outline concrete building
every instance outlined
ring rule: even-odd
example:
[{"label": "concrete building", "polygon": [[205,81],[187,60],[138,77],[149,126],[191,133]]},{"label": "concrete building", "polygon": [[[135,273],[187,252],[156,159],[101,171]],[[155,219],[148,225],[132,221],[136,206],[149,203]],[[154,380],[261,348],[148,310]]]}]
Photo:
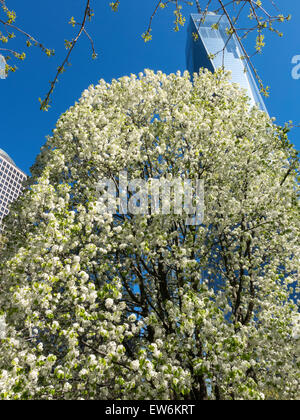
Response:
[{"label": "concrete building", "polygon": [[4,216],[8,215],[10,204],[19,196],[22,191],[23,186],[22,185],[24,181],[27,177],[25,173],[18,168],[15,163],[11,158],[4,150],[0,149],[0,231],[1,229],[1,224]]}]

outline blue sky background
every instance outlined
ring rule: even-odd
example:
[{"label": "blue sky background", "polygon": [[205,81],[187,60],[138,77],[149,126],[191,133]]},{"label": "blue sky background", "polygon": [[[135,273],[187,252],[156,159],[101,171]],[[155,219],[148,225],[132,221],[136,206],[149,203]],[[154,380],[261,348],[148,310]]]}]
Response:
[{"label": "blue sky background", "polygon": [[[0,80],[0,148],[4,149],[27,174],[47,136],[51,134],[59,116],[79,98],[83,90],[103,77],[106,81],[150,68],[170,73],[186,69],[185,57],[186,27],[176,33],[172,30],[174,18],[171,7],[158,13],[153,22],[153,40],[145,45],[141,35],[146,29],[157,0],[121,0],[119,12],[113,13],[108,5],[111,0],[94,1],[95,18],[87,28],[94,40],[99,57],[92,61],[89,40],[82,38],[71,56],[72,66],[61,76],[54,93],[52,106],[48,112],[40,112],[38,99],[46,94],[49,88],[49,83],[54,77],[57,68],[65,57],[64,39],[71,40],[75,33],[73,28],[67,23],[72,16],[79,21],[82,15],[84,0],[69,0],[46,2],[38,0],[7,0],[7,5],[15,10],[18,17],[16,23],[36,37],[48,47],[56,49],[56,56],[49,58],[35,48],[27,49],[20,34],[9,46],[27,53],[27,60],[18,63],[19,70],[4,80]],[[292,20],[279,26],[284,34],[283,38],[273,35],[267,36],[265,49],[262,55],[254,57],[254,63],[264,82],[271,87],[270,97],[265,100],[270,115],[275,117],[278,125],[290,120],[300,125],[300,78],[296,80],[292,78],[292,58],[300,53],[300,2],[295,0],[275,0],[278,7],[286,14],[292,13]],[[292,141],[300,150],[300,128],[296,128],[289,134]],[[189,11],[196,11],[188,6],[183,12],[188,20]],[[250,50],[250,40],[244,44]]]}]

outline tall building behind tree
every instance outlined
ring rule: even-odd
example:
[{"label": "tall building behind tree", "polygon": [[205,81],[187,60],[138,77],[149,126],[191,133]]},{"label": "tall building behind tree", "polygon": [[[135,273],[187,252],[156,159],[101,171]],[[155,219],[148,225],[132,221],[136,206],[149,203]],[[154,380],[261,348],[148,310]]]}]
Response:
[{"label": "tall building behind tree", "polygon": [[267,112],[266,108],[250,68],[245,59],[242,59],[243,55],[241,48],[235,35],[229,36],[226,30],[230,28],[230,24],[226,16],[217,15],[209,11],[204,19],[202,13],[191,14],[188,29],[188,33],[186,51],[186,56],[187,68],[191,74],[198,73],[200,68],[206,68],[213,72],[222,67],[226,70],[231,70],[231,81],[238,84],[246,90],[252,105],[257,104],[261,110]]},{"label": "tall building behind tree", "polygon": [[0,79],[5,79],[7,75],[6,72],[6,61],[4,57],[0,54]]},{"label": "tall building behind tree", "polygon": [[11,158],[4,150],[0,149],[0,232],[3,218],[9,213],[9,207],[12,202],[19,196],[22,191],[22,184],[26,178],[26,174],[16,166],[15,162]]}]

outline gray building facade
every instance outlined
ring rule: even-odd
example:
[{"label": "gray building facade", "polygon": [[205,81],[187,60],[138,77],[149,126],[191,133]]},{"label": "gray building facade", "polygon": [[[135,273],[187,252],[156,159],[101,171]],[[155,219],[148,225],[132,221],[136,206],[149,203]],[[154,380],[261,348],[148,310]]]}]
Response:
[{"label": "gray building facade", "polygon": [[4,150],[0,149],[0,231],[3,218],[9,213],[9,207],[12,202],[21,194],[23,187],[23,181],[27,178],[26,174],[17,167],[15,163],[11,158]]}]

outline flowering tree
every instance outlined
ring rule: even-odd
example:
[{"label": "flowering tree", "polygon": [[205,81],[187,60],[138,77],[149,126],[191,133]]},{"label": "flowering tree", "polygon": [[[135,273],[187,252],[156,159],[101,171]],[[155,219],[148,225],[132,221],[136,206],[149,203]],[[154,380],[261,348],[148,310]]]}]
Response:
[{"label": "flowering tree", "polygon": [[[203,71],[191,81],[188,73],[167,75],[146,70],[144,74],[122,78],[109,84],[101,80],[97,86],[90,86],[75,105],[62,115],[33,167],[27,190],[14,204],[6,221],[6,242],[1,252],[0,337],[0,394],[3,399],[264,399],[272,392],[286,399],[296,399],[299,388],[299,322],[296,305],[291,298],[299,291],[299,185],[296,178],[298,167],[297,154],[288,140],[286,130],[275,126],[265,113],[250,106],[247,97],[220,72]],[[185,214],[157,213],[134,214],[118,211],[114,215],[100,211],[99,180],[108,179],[118,185],[120,172],[126,170],[129,179],[201,179],[205,186],[205,212],[201,224],[189,224]]]}]

